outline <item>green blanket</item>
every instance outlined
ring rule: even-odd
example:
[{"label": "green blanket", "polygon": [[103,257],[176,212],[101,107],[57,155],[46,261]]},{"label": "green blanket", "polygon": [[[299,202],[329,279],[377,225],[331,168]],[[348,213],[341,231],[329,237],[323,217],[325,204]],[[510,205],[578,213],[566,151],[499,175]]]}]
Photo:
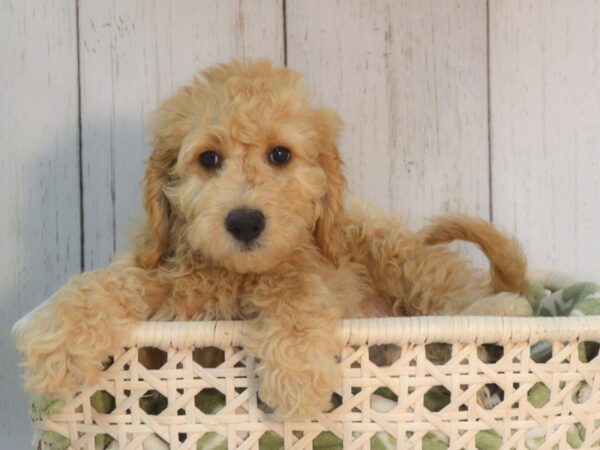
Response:
[{"label": "green blanket", "polygon": [[[561,316],[600,315],[600,286],[592,283],[577,283],[550,294],[539,284],[532,284],[529,298],[536,316]],[[224,407],[225,397],[217,390],[205,390],[196,396],[196,406],[206,414],[214,414]],[[38,421],[44,416],[59,411],[61,404],[42,397],[33,398],[31,414],[33,420]],[[502,443],[501,437],[491,430],[478,432],[476,439],[476,445],[479,450],[498,450]],[[225,437],[213,432],[204,435],[197,443],[197,450],[224,450],[228,447]],[[330,432],[323,432],[313,440],[313,449],[334,450],[343,448],[342,439]],[[390,391],[386,389],[380,389],[371,397],[371,408],[384,413],[396,404]],[[450,402],[448,392],[432,390],[425,396],[425,406],[432,411],[439,411]],[[430,432],[423,439],[423,450],[442,450],[448,448],[447,438],[441,433]],[[396,449],[396,439],[383,431],[371,437],[371,450]],[[535,407],[542,407],[549,399],[549,390],[544,384],[538,383],[529,391],[528,398]],[[52,450],[66,450],[69,445],[68,439],[54,432],[44,431],[41,438]],[[92,406],[100,412],[107,412],[114,408],[112,397],[102,391],[95,394],[92,398]],[[273,450],[283,448],[283,438],[272,432],[267,432],[260,438],[260,449]],[[141,407],[148,412],[164,410],[164,397],[150,395],[142,399]],[[551,344],[542,342],[533,346],[531,352],[532,358],[538,362],[545,362],[551,355]],[[569,429],[567,439],[572,448],[580,448],[585,431],[581,426],[575,425]],[[527,437],[527,448],[532,450],[538,448],[545,440],[544,429],[530,431]],[[580,348],[581,359],[586,360],[598,353],[598,343],[581,343]],[[107,435],[96,436],[96,448],[102,450],[112,450],[117,448],[111,437]],[[159,438],[155,436],[144,444],[144,450],[166,450],[169,446]]]}]

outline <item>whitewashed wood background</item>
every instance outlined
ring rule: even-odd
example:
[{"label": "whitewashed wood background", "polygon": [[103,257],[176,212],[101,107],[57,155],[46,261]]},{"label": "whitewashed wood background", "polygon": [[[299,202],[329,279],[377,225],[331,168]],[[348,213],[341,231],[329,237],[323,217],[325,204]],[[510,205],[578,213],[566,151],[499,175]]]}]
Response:
[{"label": "whitewashed wood background", "polygon": [[234,57],[266,57],[304,73],[318,103],[335,107],[347,121],[342,146],[352,191],[386,209],[400,212],[414,228],[433,214],[460,211],[487,218],[522,238],[533,266],[567,271],[582,277],[600,279],[600,1],[596,0],[245,0],[155,1],[145,0],[0,0],[0,330],[0,387],[0,448],[28,448],[27,397],[22,393],[16,354],[9,332],[11,324],[80,270],[104,266],[116,250],[125,249],[131,223],[141,212],[139,179],[150,151],[144,130],[145,115],[202,67]]}]

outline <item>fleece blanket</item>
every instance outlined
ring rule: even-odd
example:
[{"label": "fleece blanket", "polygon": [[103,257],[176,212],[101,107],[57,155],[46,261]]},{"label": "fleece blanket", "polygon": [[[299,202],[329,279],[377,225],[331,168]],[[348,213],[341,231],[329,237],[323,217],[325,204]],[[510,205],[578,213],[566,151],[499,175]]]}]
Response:
[{"label": "fleece blanket", "polygon": [[[600,315],[600,285],[592,283],[576,283],[550,293],[539,282],[531,285],[529,298],[536,316],[561,316]],[[214,414],[224,407],[224,396],[217,391],[205,390],[196,397],[196,406],[205,413]],[[43,397],[35,397],[32,402],[31,419],[38,422],[42,417],[60,411],[61,403]],[[479,432],[476,437],[476,445],[479,450],[498,450],[502,443],[501,437],[492,430]],[[384,412],[392,408],[396,403],[391,392],[386,389],[380,389],[371,397],[371,407],[375,410]],[[207,433],[197,443],[197,450],[227,450],[226,438],[216,433]],[[343,448],[342,440],[331,432],[323,432],[313,442],[313,448],[319,450],[335,450]],[[438,411],[448,404],[449,398],[446,392],[431,389],[426,396],[425,404],[431,411]],[[41,438],[51,450],[66,450],[69,445],[68,439],[52,431],[43,431]],[[423,450],[443,450],[449,447],[445,435],[432,432],[423,437]],[[396,439],[387,433],[381,432],[371,437],[371,449],[378,450],[393,449],[397,448]],[[544,384],[539,383],[528,393],[528,400],[536,407],[542,407],[549,399],[549,390]],[[260,440],[260,448],[266,450],[283,449],[283,438],[272,432],[266,432]],[[92,398],[92,405],[98,412],[106,412],[112,410],[112,398],[102,391],[95,394]],[[532,358],[538,362],[544,362],[550,357],[551,348],[549,343],[542,342],[533,346],[531,352]],[[575,425],[568,430],[567,440],[573,448],[579,448],[583,440],[585,431],[581,426]],[[539,448],[545,440],[544,429],[533,430],[528,434],[526,445],[531,450]],[[101,450],[117,450],[117,443],[108,435],[96,436],[96,449]],[[144,441],[144,450],[164,450],[170,447],[156,435]],[[145,410],[161,410],[164,398],[150,394],[143,401]],[[582,359],[587,360],[597,354],[599,345],[595,343],[582,343],[579,350]],[[585,396],[585,386],[581,386],[577,395]]]}]

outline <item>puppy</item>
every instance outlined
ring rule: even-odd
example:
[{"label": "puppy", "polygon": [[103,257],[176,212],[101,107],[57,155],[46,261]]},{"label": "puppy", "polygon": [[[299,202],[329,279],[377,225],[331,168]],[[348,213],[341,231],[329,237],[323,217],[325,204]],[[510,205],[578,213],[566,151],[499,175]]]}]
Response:
[{"label": "puppy", "polygon": [[[130,253],[120,257],[107,268],[73,277],[48,304],[15,327],[16,340],[24,358],[26,389],[32,393],[66,395],[96,381],[108,356],[121,351],[124,337],[137,322],[148,320],[211,320],[252,319],[250,330],[244,338],[245,346],[257,359],[260,397],[282,418],[308,418],[325,409],[341,377],[336,359],[342,345],[333,332],[341,318],[364,316],[374,304],[395,315],[440,314],[529,314],[527,302],[520,296],[525,287],[525,260],[518,244],[484,222],[462,217],[446,218],[417,234],[411,233],[397,218],[387,217],[359,205],[344,206],[345,182],[337,142],[342,122],[333,111],[311,107],[298,73],[261,61],[246,63],[235,61],[210,68],[159,106],[151,121],[153,150],[145,176],[144,207],[148,217]],[[482,273],[440,244],[457,238],[477,242],[492,260],[492,277]]]}]

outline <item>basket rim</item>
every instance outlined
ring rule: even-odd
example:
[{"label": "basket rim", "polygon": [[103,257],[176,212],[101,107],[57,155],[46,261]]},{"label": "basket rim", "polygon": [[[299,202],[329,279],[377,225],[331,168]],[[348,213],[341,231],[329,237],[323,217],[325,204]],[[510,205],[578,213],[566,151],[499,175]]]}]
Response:
[{"label": "basket rim", "polygon": [[[526,317],[458,316],[418,316],[379,318],[343,319],[337,330],[337,337],[341,339],[345,345],[367,345],[390,344],[405,345],[410,343],[419,345],[438,342],[453,343],[493,343],[555,341],[583,341],[587,340],[600,341],[600,316],[554,317]],[[132,329],[124,343],[124,347],[137,347],[176,348],[213,346],[221,348],[243,345],[243,335],[252,325],[252,321],[175,321],[169,322],[152,321],[140,323]]]}]

